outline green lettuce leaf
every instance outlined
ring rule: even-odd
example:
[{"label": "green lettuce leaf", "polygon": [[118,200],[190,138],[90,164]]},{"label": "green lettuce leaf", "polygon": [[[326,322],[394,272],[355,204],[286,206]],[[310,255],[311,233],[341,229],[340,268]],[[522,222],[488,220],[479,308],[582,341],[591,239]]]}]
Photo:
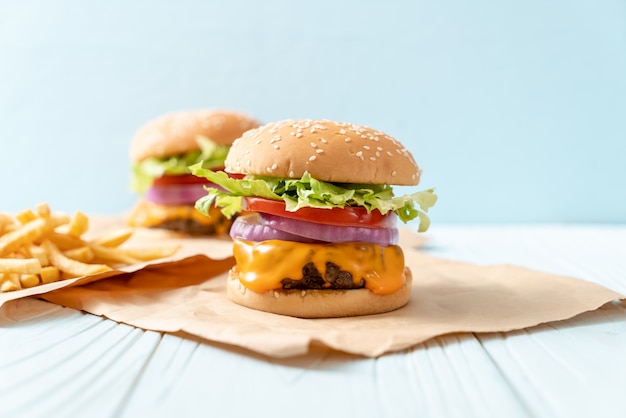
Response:
[{"label": "green lettuce leaf", "polygon": [[422,232],[428,229],[430,221],[426,213],[436,202],[437,196],[432,189],[397,197],[393,195],[392,187],[388,185],[333,183],[323,182],[312,177],[307,172],[299,179],[288,179],[260,176],[247,176],[242,179],[230,178],[225,172],[209,170],[199,163],[190,167],[191,174],[205,178],[225,189],[207,188],[207,195],[196,201],[196,208],[203,213],[208,213],[210,206],[214,204],[221,209],[222,213],[229,218],[242,210],[243,197],[256,196],[284,202],[288,211],[295,211],[303,207],[326,208],[353,206],[363,206],[369,211],[376,209],[382,213],[395,212],[401,221],[406,223],[419,217],[419,231]]},{"label": "green lettuce leaf", "polygon": [[161,158],[149,158],[137,163],[133,164],[131,176],[131,189],[140,195],[146,192],[151,186],[155,179],[164,175],[181,175],[189,173],[189,166],[202,162],[202,167],[210,169],[222,167],[227,154],[229,150],[229,146],[218,144],[203,136],[198,136],[196,140],[199,146],[199,150],[177,155]]}]

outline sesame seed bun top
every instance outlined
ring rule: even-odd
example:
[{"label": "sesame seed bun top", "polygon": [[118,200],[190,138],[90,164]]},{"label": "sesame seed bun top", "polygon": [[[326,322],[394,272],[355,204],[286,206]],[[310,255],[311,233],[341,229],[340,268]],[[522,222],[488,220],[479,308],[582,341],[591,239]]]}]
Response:
[{"label": "sesame seed bun top", "polygon": [[224,110],[201,109],[201,110],[180,111],[166,114],[148,122],[137,131],[130,144],[129,152],[132,162],[138,162],[151,157],[160,158],[194,151],[200,149],[196,140],[198,135],[202,135],[219,144],[229,145],[247,130],[258,127],[260,123],[249,116],[239,112]]},{"label": "sesame seed bun top", "polygon": [[409,151],[397,140],[383,132],[366,127],[347,123],[324,120],[286,120],[267,124],[247,132],[234,142],[225,162],[226,172],[286,178],[299,178],[307,171],[316,179],[329,182],[346,183],[404,185],[415,185],[419,183],[421,172]]}]

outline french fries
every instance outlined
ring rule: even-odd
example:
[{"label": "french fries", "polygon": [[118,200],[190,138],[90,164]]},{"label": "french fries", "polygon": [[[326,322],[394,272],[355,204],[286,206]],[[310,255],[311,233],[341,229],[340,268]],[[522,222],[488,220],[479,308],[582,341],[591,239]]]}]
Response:
[{"label": "french fries", "polygon": [[37,218],[11,231],[0,237],[0,257],[3,257],[9,254],[14,253],[24,246],[29,245],[33,242],[42,238],[44,234],[53,231],[50,225],[45,218]]},{"label": "french fries", "polygon": [[82,236],[88,230],[89,226],[89,218],[83,213],[77,210],[71,218],[68,224],[61,229],[66,230],[66,234],[69,236],[78,238]]},{"label": "french fries", "polygon": [[159,245],[151,247],[127,248],[120,247],[133,235],[133,230],[128,228],[112,231],[95,238],[87,239],[83,236],[88,232],[90,218],[79,210],[71,216],[61,213],[52,212],[47,203],[40,203],[34,210],[26,209],[13,216],[0,212],[0,292],[14,291],[71,278],[93,275],[119,267],[171,256],[179,249],[178,245]]},{"label": "french fries", "polygon": [[41,265],[40,261],[36,258],[29,259],[11,258],[0,258],[0,270],[4,273],[38,274],[41,272]]},{"label": "french fries", "polygon": [[124,228],[122,229],[104,234],[97,238],[90,242],[104,247],[116,247],[122,244],[128,240],[132,236],[133,232],[133,228]]}]

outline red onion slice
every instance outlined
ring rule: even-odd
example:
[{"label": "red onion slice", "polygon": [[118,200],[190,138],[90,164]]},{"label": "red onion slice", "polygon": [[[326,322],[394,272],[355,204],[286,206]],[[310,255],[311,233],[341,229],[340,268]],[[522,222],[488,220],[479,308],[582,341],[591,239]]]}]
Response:
[{"label": "red onion slice", "polygon": [[397,228],[370,228],[321,224],[277,216],[265,213],[260,213],[260,223],[270,228],[305,238],[326,242],[365,242],[377,244],[383,246],[393,245],[398,243],[399,235]]},{"label": "red onion slice", "polygon": [[240,239],[258,242],[268,240],[279,240],[311,243],[320,242],[315,240],[306,238],[276,229],[273,228],[267,225],[264,225],[259,222],[259,216],[256,214],[250,214],[237,217],[231,226],[229,234],[233,239]]},{"label": "red onion slice", "polygon": [[145,199],[152,202],[165,205],[180,205],[193,204],[197,200],[207,194],[203,184],[182,184],[178,185],[154,185],[148,189],[145,195]]}]

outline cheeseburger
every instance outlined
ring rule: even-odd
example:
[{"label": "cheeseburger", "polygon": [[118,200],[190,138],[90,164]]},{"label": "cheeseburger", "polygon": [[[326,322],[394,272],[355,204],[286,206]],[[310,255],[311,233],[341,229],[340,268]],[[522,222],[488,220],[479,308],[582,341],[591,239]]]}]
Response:
[{"label": "cheeseburger", "polygon": [[363,126],[323,120],[288,120],[269,124],[246,132],[232,146],[225,161],[225,170],[220,172],[207,169],[198,164],[191,167],[192,173],[220,186],[220,189],[207,189],[208,193],[196,202],[196,208],[207,214],[217,205],[227,218],[247,209],[250,214],[237,216],[230,230],[236,264],[229,273],[227,288],[229,298],[239,304],[253,309],[304,318],[343,317],[387,312],[404,306],[410,298],[412,276],[398,242],[397,219],[405,223],[418,218],[420,232],[428,229],[429,219],[425,212],[435,204],[436,196],[431,189],[399,197],[394,195],[391,185],[418,185],[421,172],[410,153],[399,141],[380,131]]},{"label": "cheeseburger", "polygon": [[224,160],[233,141],[246,131],[259,126],[257,121],[242,113],[222,110],[197,110],[176,112],[164,115],[149,122],[139,129],[131,141],[129,150],[132,163],[131,188],[141,197],[128,217],[128,223],[133,226],[156,227],[179,231],[195,235],[209,235],[226,233],[232,222],[220,214],[220,209],[205,206],[205,213],[200,213],[194,207],[195,200],[206,194],[204,187],[212,185],[207,181],[189,174],[189,166],[201,162],[203,168],[218,170],[223,168]]}]

